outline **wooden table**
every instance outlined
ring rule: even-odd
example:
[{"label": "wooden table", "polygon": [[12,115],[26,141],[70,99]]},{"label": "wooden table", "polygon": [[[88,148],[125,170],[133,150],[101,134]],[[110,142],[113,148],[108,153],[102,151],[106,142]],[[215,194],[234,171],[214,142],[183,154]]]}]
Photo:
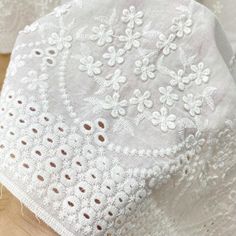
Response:
[{"label": "wooden table", "polygon": [[[4,187],[0,184],[0,236],[53,236],[58,235],[44,223],[38,220],[35,215],[31,212],[16,198]],[[1,87],[5,76],[6,69],[8,65],[10,56],[8,55],[0,55],[0,85]],[[2,189],[2,195],[1,193]]]}]

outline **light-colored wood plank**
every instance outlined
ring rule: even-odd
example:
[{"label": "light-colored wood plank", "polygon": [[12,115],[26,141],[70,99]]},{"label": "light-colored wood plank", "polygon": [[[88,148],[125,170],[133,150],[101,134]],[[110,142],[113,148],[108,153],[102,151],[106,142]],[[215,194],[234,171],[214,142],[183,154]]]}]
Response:
[{"label": "light-colored wood plank", "polygon": [[8,64],[9,63],[10,55],[1,55],[0,53],[0,89],[4,80],[5,75]]},{"label": "light-colored wood plank", "polygon": [[[0,236],[56,236],[57,234],[42,221],[39,222],[35,215],[24,206],[20,202],[17,198],[16,198],[4,187],[2,187],[2,194],[0,193]],[[10,55],[0,55],[0,88],[3,82],[8,64],[9,63]],[[2,185],[0,183],[0,191]]]}]

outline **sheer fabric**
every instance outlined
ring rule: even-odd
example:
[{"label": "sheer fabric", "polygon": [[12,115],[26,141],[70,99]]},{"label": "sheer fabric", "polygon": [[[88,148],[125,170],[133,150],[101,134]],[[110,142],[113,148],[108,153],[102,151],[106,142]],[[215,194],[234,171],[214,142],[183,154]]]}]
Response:
[{"label": "sheer fabric", "polygon": [[20,33],[17,39],[1,96],[0,114],[0,181],[28,207],[59,234],[67,236],[125,235],[180,236],[233,236],[236,230],[236,116],[236,90],[233,51],[220,25],[213,14],[204,6],[194,1],[184,0],[115,1],[111,0],[93,0],[84,2],[82,9],[76,0],[56,8],[52,13],[35,22]]}]

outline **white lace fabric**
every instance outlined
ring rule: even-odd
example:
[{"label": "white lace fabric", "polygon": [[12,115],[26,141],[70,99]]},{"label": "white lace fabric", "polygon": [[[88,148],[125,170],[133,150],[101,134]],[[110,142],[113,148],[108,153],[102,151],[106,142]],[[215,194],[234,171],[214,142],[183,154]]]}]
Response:
[{"label": "white lace fabric", "polygon": [[0,181],[28,207],[59,234],[67,236],[126,235],[142,236],[146,235],[157,236],[232,236],[236,229],[236,152],[235,133],[236,86],[232,69],[233,52],[220,26],[212,13],[200,4],[190,0],[106,1],[91,0],[84,3],[82,9],[76,0],[55,9],[52,13],[35,22],[20,33],[16,43],[1,96],[0,143]]}]

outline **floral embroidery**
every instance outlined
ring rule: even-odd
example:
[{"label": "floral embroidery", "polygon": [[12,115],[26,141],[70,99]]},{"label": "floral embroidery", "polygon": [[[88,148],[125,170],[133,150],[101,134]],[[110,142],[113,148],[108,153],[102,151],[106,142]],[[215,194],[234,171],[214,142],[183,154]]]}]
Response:
[{"label": "floral embroidery", "polygon": [[153,102],[150,100],[148,99],[151,97],[151,93],[149,91],[145,91],[143,95],[139,89],[136,89],[134,92],[134,97],[130,99],[130,104],[135,105],[137,105],[137,108],[138,112],[143,112],[145,108],[151,108],[153,106]]},{"label": "floral embroidery", "polygon": [[136,67],[134,71],[134,72],[136,75],[140,75],[141,80],[145,81],[149,79],[150,77],[150,79],[154,79],[155,77],[155,72],[154,74],[156,67],[155,69],[155,65],[149,63],[149,59],[147,58],[145,58],[141,61],[139,60],[135,62]]},{"label": "floral embroidery", "polygon": [[167,132],[169,128],[170,129],[175,129],[176,125],[175,124],[176,116],[172,114],[170,115],[168,115],[168,111],[167,108],[163,107],[160,109],[160,113],[159,111],[153,112],[152,117],[152,122],[154,126],[156,126],[160,125],[160,127],[163,132]]},{"label": "floral embroidery", "polygon": [[100,67],[102,66],[102,63],[100,61],[96,61],[96,63],[94,59],[92,56],[87,56],[89,57],[85,57],[80,60],[80,64],[79,69],[82,71],[86,71],[88,75],[88,76],[92,77],[92,76],[100,74],[102,71]]},{"label": "floral embroidery", "polygon": [[103,53],[103,58],[106,59],[108,59],[108,65],[110,66],[114,66],[116,63],[121,64],[124,62],[124,57],[123,57],[125,53],[125,50],[123,49],[119,49],[116,51],[115,47],[112,46],[108,48],[108,52],[104,54]]},{"label": "floral embroidery", "polygon": [[184,107],[188,112],[189,110],[190,115],[192,116],[199,115],[201,112],[202,100],[194,97],[193,94],[188,94],[188,95],[183,97],[183,101],[185,102]]},{"label": "floral embroidery", "polygon": [[63,48],[67,48],[67,49],[71,47],[72,36],[70,35],[66,35],[65,37],[65,32],[66,31],[62,30],[58,33],[60,34],[54,33],[53,34],[52,32],[51,37],[49,37],[48,41],[50,45],[56,45],[56,48],[61,51]]},{"label": "floral embroidery", "polygon": [[[143,23],[143,14],[132,7],[124,10],[121,20],[128,25],[124,33],[117,34],[116,28],[116,10],[113,11],[110,17],[96,17],[95,19],[103,23],[98,27],[93,27],[92,30],[94,34],[90,37],[93,41],[97,41],[97,46],[103,46],[114,41],[124,42],[124,46],[118,42],[117,46],[112,45],[106,48],[101,57],[107,61],[107,65],[111,67],[124,63],[126,58],[130,54],[129,50],[137,48],[139,51],[138,59],[134,59],[134,74],[143,81],[158,79],[158,73],[171,78],[166,84],[156,89],[160,92],[159,102],[164,106],[158,111],[147,111],[155,105],[151,98],[151,91],[142,92],[142,90],[138,88],[134,90],[133,96],[121,99],[124,86],[130,80],[121,70],[125,67],[115,68],[109,68],[109,73],[105,74],[101,67],[103,63],[94,59],[91,55],[80,59],[79,69],[84,72],[87,72],[88,76],[93,77],[98,86],[95,96],[89,97],[84,99],[92,109],[93,112],[99,112],[103,110],[111,110],[112,117],[117,118],[114,124],[113,130],[121,132],[126,128],[125,132],[133,133],[133,124],[138,125],[144,120],[151,121],[152,125],[159,127],[162,132],[166,132],[175,129],[177,125],[182,127],[181,121],[187,123],[188,117],[183,121],[182,117],[176,122],[176,115],[170,113],[166,106],[172,107],[176,103],[181,102],[185,109],[191,116],[200,115],[201,108],[204,100],[214,110],[214,102],[212,96],[214,90],[204,91],[202,95],[198,95],[198,98],[192,98],[188,95],[180,100],[176,92],[176,88],[181,91],[186,90],[191,87],[193,80],[198,85],[209,80],[210,76],[210,70],[205,68],[201,61],[197,66],[192,66],[195,58],[193,55],[190,56],[182,49],[177,52],[181,56],[182,68],[174,71],[163,65],[163,60],[177,49],[176,40],[191,33],[191,28],[193,24],[190,13],[187,8],[180,9],[182,15],[173,19],[169,34],[165,35],[155,30],[159,38],[156,44],[157,49],[146,49],[141,47],[141,42],[145,42],[146,38],[143,40],[142,36],[150,34],[149,27],[150,23],[145,28],[142,35],[135,28]],[[129,105],[136,105],[137,111],[135,118],[131,120],[129,116]],[[188,122],[194,127],[195,122]],[[157,61],[156,65],[151,61],[156,61],[157,56]],[[83,30],[87,29],[84,26]],[[90,53],[89,49],[86,50]],[[100,76],[96,75],[103,74]]]},{"label": "floral embroidery", "polygon": [[94,28],[92,30],[94,34],[90,37],[91,40],[96,41],[97,41],[97,45],[99,46],[103,46],[107,43],[111,43],[113,40],[112,35],[113,37],[113,31],[114,30],[110,29],[107,30],[105,25],[102,24],[98,27],[92,27]]},{"label": "floral embroidery", "polygon": [[144,15],[142,11],[140,11],[136,12],[136,10],[134,6],[130,6],[129,9],[130,10],[126,9],[123,10],[123,14],[122,18],[121,18],[123,22],[128,23],[127,26],[130,28],[134,28],[135,26],[135,24],[139,26],[140,25],[144,22],[143,21],[142,19]]},{"label": "floral embroidery", "polygon": [[116,91],[120,89],[120,84],[124,84],[127,80],[125,76],[122,76],[122,71],[119,69],[118,69],[113,73],[115,74],[111,74],[106,77],[107,81],[105,82],[105,86],[108,87],[112,86],[113,90],[115,90]]},{"label": "floral embroidery", "polygon": [[159,50],[163,50],[162,51],[164,55],[169,55],[172,49],[172,51],[173,51],[177,49],[177,45],[174,43],[175,37],[175,35],[174,34],[170,34],[167,38],[164,34],[160,34],[159,36],[159,40],[156,45]]},{"label": "floral embroidery", "polygon": [[107,95],[105,98],[105,103],[103,104],[103,108],[108,110],[112,110],[111,113],[111,115],[115,118],[116,118],[121,115],[122,116],[124,116],[126,113],[125,106],[126,108],[128,104],[127,100],[124,100],[120,101],[120,95],[118,93],[114,93],[113,96]]},{"label": "floral embroidery", "polygon": [[177,37],[183,37],[185,33],[186,35],[187,33],[187,35],[191,33],[192,20],[185,15],[181,15],[180,17],[176,18],[173,19],[173,24],[171,28],[172,33],[173,32],[176,33]]},{"label": "floral embroidery", "polygon": [[41,88],[46,88],[47,86],[46,80],[48,79],[48,75],[46,74],[38,75],[38,73],[37,72],[32,70],[28,72],[28,77],[25,77],[21,79],[21,82],[27,84],[28,84],[27,87],[30,90],[34,90],[38,88],[38,87]]},{"label": "floral embroidery", "polygon": [[133,33],[132,29],[128,28],[127,28],[125,32],[126,34],[127,35],[123,35],[119,36],[119,40],[122,42],[126,42],[125,47],[126,50],[130,50],[133,47],[138,48],[140,45],[140,41],[137,40],[141,37],[141,34],[138,32]]},{"label": "floral embroidery", "polygon": [[173,93],[171,92],[173,92],[173,88],[170,86],[165,87],[167,88],[161,87],[160,86],[159,90],[162,95],[160,98],[160,102],[164,104],[168,104],[166,105],[171,106],[175,103],[173,102],[178,100],[178,95]]},{"label": "floral embroidery", "polygon": [[203,83],[201,82],[207,83],[209,79],[210,73],[210,69],[208,68],[204,69],[204,63],[200,63],[197,65],[191,65],[191,70],[195,73],[191,73],[190,76],[190,78],[193,80],[195,80],[195,82],[197,85],[201,85]]},{"label": "floral embroidery", "polygon": [[179,71],[178,69],[177,75],[173,70],[171,73],[172,80],[170,81],[170,85],[174,86],[178,86],[179,91],[180,90],[184,90],[185,89],[185,85],[190,83],[190,78],[186,76],[184,76],[184,70],[180,69]]},{"label": "floral embroidery", "polygon": [[197,131],[195,135],[190,135],[186,140],[186,147],[187,149],[191,149],[193,148],[196,153],[200,153],[200,152],[202,149],[203,144],[205,143],[205,139],[203,137],[202,139],[201,132],[199,131]]}]

